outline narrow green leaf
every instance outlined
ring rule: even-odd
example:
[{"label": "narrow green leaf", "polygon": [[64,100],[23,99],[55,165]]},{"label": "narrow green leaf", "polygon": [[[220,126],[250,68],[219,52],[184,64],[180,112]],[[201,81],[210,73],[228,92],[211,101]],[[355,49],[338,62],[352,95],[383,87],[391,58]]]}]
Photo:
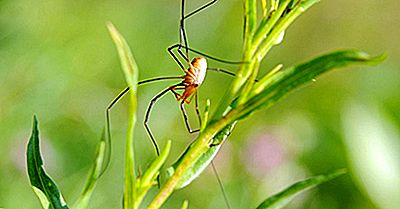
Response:
[{"label": "narrow green leaf", "polygon": [[209,118],[209,114],[211,102],[208,98],[206,101],[206,104],[204,114],[203,121],[201,125],[200,132],[204,130],[205,129],[207,124],[208,124]]},{"label": "narrow green leaf", "polygon": [[341,169],[336,171],[329,174],[316,176],[296,183],[282,191],[268,198],[260,204],[257,208],[258,209],[278,209],[282,208],[286,205],[297,195],[301,193],[318,185],[331,180],[346,173],[346,169]]},{"label": "narrow green leaf", "polygon": [[[278,17],[279,21],[272,25],[268,23],[266,25],[266,29],[262,30],[258,35],[258,40],[261,40],[262,36],[266,36],[266,39],[262,39],[263,40],[259,47],[260,47],[255,57],[259,60],[265,57],[265,56],[273,46],[280,42],[278,41],[282,36],[285,30],[303,13],[307,10],[313,5],[319,2],[319,0],[304,0],[298,3],[294,8],[290,8],[291,7],[290,3],[293,1],[288,2],[287,0],[282,3],[278,9],[279,12],[282,7],[284,8],[283,12],[289,8],[290,10],[290,12],[282,17]],[[284,7],[283,3],[289,3],[289,4]]]},{"label": "narrow green leaf", "polygon": [[107,25],[107,26],[112,37],[117,47],[121,63],[122,68],[125,74],[126,81],[128,85],[131,89],[132,90],[136,91],[136,89],[138,78],[138,68],[134,58],[128,45],[125,39],[124,38],[118,31],[110,21]]},{"label": "narrow green leaf", "polygon": [[30,138],[29,142],[27,146],[27,166],[28,174],[32,187],[34,191],[38,197],[44,209],[69,209],[63,198],[56,184],[46,172],[43,165],[43,161],[41,157],[39,142],[39,137],[38,122],[36,116],[34,116],[33,121],[33,125],[32,134]]},{"label": "narrow green leaf", "polygon": [[[263,17],[267,17],[268,15],[268,13],[267,0],[261,0],[261,4],[262,12]],[[273,0],[272,2],[274,2]]]},{"label": "narrow green leaf", "polygon": [[96,157],[91,170],[86,181],[85,186],[81,194],[78,199],[75,203],[73,207],[75,209],[83,209],[87,208],[90,198],[93,192],[98,179],[104,171],[105,168],[103,168],[105,158],[106,154],[106,147],[105,132],[103,132],[101,139],[98,145],[97,150]]},{"label": "narrow green leaf", "polygon": [[[189,184],[195,179],[204,171],[214,158],[218,152],[223,143],[230,134],[236,123],[234,123],[226,127],[215,136],[213,140],[213,145],[194,162],[192,166],[188,168],[176,187],[178,189],[185,187]],[[167,175],[172,176],[176,168],[181,162],[187,152],[193,144],[191,144],[180,157],[171,167],[167,169]]]},{"label": "narrow green leaf", "polygon": [[136,188],[136,178],[134,166],[134,153],[133,140],[134,128],[136,121],[137,98],[136,100],[137,86],[138,74],[139,70],[133,57],[129,46],[123,37],[111,23],[108,23],[107,26],[114,41],[118,51],[122,67],[125,74],[126,81],[130,89],[129,111],[128,126],[128,130],[126,144],[125,162],[124,181],[124,186],[123,205],[124,209],[135,209],[139,207],[139,205],[135,205],[135,201],[137,193]]},{"label": "narrow green leaf", "polygon": [[154,160],[150,166],[143,175],[141,179],[141,184],[144,185],[154,185],[155,181],[155,180],[158,175],[159,170],[161,167],[165,162],[169,154],[171,147],[171,141],[169,140],[166,145],[164,149],[163,149],[158,157]]},{"label": "narrow green leaf", "polygon": [[182,209],[187,209],[189,205],[189,204],[188,200],[185,200],[182,205],[181,208]]},{"label": "narrow green leaf", "polygon": [[[259,92],[240,108],[246,109],[242,111],[241,116],[245,116],[256,109],[263,107],[268,107],[274,104],[288,93],[300,86],[314,79],[321,74],[336,68],[348,66],[354,64],[368,64],[372,65],[380,63],[385,59],[386,55],[382,55],[377,57],[372,57],[363,52],[354,50],[347,50],[343,51],[338,51],[327,54],[314,59],[308,62],[276,72],[268,79],[260,79],[264,82],[258,82],[254,87],[254,91]],[[263,87],[263,91],[259,89]]]},{"label": "narrow green leaf", "polygon": [[251,44],[254,32],[255,32],[257,24],[257,4],[256,0],[245,0],[244,6],[245,14],[245,32],[244,30],[245,42],[248,42],[246,43]]},{"label": "narrow green leaf", "polygon": [[138,188],[137,195],[135,201],[135,205],[140,205],[143,199],[150,188],[157,184],[157,178],[159,175],[159,171],[161,167],[165,162],[169,154],[171,147],[171,141],[169,140],[164,148],[161,152],[159,156],[152,162],[150,166],[145,172],[142,177],[138,177]]},{"label": "narrow green leaf", "polygon": [[268,19],[264,18],[261,22],[260,25],[255,33],[254,38],[254,50],[255,50],[259,47],[260,43],[264,40],[271,31],[278,21],[282,16],[282,15],[287,8],[287,7],[290,2],[290,0],[285,0],[278,5],[273,5],[277,8],[274,12]]}]

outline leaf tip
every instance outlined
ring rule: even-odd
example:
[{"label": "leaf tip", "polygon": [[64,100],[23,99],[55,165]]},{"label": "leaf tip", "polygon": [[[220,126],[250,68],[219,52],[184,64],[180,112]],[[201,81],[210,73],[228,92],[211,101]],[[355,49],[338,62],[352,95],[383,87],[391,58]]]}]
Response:
[{"label": "leaf tip", "polygon": [[37,124],[38,122],[37,115],[35,113],[33,116],[33,120],[34,124]]},{"label": "leaf tip", "polygon": [[388,54],[385,52],[381,54],[376,56],[372,56],[365,52],[360,51],[356,51],[357,54],[359,58],[367,64],[372,65],[377,65],[381,63],[387,58]]},{"label": "leaf tip", "polygon": [[110,32],[113,31],[115,31],[115,27],[112,23],[111,21],[107,21],[106,24],[107,27]]},{"label": "leaf tip", "polygon": [[333,172],[331,176],[333,176],[333,178],[343,175],[347,173],[348,173],[348,172],[347,168],[342,168],[340,169],[339,169]]},{"label": "leaf tip", "polygon": [[170,140],[168,140],[166,145],[165,149],[169,151],[166,151],[169,153],[170,150],[172,145],[172,141]]},{"label": "leaf tip", "polygon": [[386,52],[383,53],[377,56],[370,58],[369,64],[374,65],[380,64],[381,63],[387,59],[388,55],[388,53]]}]

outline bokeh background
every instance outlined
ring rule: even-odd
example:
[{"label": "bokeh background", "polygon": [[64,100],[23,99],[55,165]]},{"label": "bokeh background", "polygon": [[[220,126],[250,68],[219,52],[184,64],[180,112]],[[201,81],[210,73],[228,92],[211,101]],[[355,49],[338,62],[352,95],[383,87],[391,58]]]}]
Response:
[{"label": "bokeh background", "polygon": [[[376,55],[386,52],[389,59],[377,66],[356,66],[331,72],[318,78],[315,82],[294,92],[270,109],[259,111],[239,124],[220,153],[215,163],[222,179],[232,208],[254,208],[266,197],[305,177],[329,172],[337,168],[348,167],[351,173],[299,196],[286,208],[339,209],[395,209],[400,207],[400,58],[400,5],[397,0],[338,0],[332,1],[324,0],[307,12],[288,29],[283,43],[274,49],[267,57],[261,68],[263,74],[280,62],[288,66],[336,49],[355,48]],[[40,122],[41,142],[47,171],[58,183],[67,202],[71,205],[78,197],[95,154],[95,148],[104,125],[104,109],[114,96],[126,86],[115,48],[105,26],[106,21],[112,21],[128,41],[140,68],[140,79],[166,75],[178,75],[182,73],[167,53],[166,48],[178,41],[179,0],[140,1],[134,0],[69,1],[65,0],[0,0],[0,208],[15,209],[41,208],[39,202],[32,190],[26,174],[25,149],[30,134],[33,114],[37,114]],[[241,0],[220,0],[217,4],[187,21],[186,27],[191,47],[225,59],[240,60],[243,21]],[[127,106],[125,99],[112,110],[113,148],[111,165],[96,188],[89,208],[121,208],[123,169],[123,150],[126,130]],[[149,121],[157,139],[162,146],[169,139],[174,141],[168,165],[175,160],[193,138],[186,131],[178,105],[171,95],[167,95],[156,106]],[[213,171],[209,169],[188,187],[175,193],[164,208],[178,208],[184,199],[189,199],[191,208],[226,208]],[[143,171],[155,155],[142,124],[143,114],[151,97],[172,83],[160,82],[139,88],[138,122],[135,135],[137,168]],[[202,106],[208,97],[215,108],[232,78],[210,71],[200,93]],[[203,4],[206,0],[188,0],[187,12]],[[237,66],[227,65],[209,61],[209,65],[236,71]],[[192,125],[197,126],[193,109],[189,109]]]}]

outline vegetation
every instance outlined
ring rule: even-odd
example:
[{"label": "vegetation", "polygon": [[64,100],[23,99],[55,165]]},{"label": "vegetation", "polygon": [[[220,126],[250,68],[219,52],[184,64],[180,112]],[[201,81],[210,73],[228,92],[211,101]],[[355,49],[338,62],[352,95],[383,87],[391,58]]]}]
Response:
[{"label": "vegetation", "polygon": [[[286,30],[300,15],[306,11],[318,1],[314,0],[305,0],[297,1],[291,0],[262,2],[261,9],[258,10],[256,0],[244,0],[244,14],[245,18],[244,39],[242,58],[243,62],[240,66],[236,76],[213,115],[209,111],[210,104],[209,100],[203,117],[204,119],[200,133],[174,165],[168,169],[170,175],[146,208],[154,209],[160,208],[174,191],[187,185],[194,179],[198,177],[210,163],[239,121],[251,116],[256,111],[270,107],[293,90],[314,80],[317,76],[334,69],[356,64],[377,64],[383,60],[385,56],[371,57],[363,52],[355,50],[342,50],[329,53],[300,64],[289,67],[284,67],[280,64],[256,81],[261,71],[260,66],[261,62],[272,48],[282,42]],[[138,208],[143,204],[143,200],[150,189],[157,186],[157,179],[174,143],[169,140],[161,153],[143,173],[139,174],[135,172],[134,149],[133,144],[137,105],[137,85],[139,70],[126,41],[110,22],[108,28],[117,48],[127,83],[130,89],[129,104],[129,119],[126,145],[124,181],[123,208],[130,209]],[[32,135],[29,141],[27,152],[27,158],[28,172],[32,187],[39,198],[43,208],[69,208],[56,184],[48,175],[44,169],[39,147],[39,139],[38,122],[35,115],[34,119]],[[296,183],[273,196],[269,197],[259,205],[257,209],[283,208],[296,195],[301,192],[344,174],[346,170],[340,169],[329,174],[312,177]],[[98,146],[97,157],[90,172],[84,189],[73,208],[86,208],[97,181],[107,167],[109,160],[107,154],[110,148],[110,133],[107,126]],[[188,202],[184,201],[182,208],[188,208]],[[262,14],[256,14],[260,10]]]}]

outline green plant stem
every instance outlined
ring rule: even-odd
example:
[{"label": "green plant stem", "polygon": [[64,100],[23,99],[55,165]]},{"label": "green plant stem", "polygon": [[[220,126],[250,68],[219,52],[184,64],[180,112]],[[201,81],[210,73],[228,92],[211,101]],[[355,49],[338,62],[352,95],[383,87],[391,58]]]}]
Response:
[{"label": "green plant stem", "polygon": [[132,200],[136,200],[136,188],[135,190],[136,179],[134,167],[134,153],[133,138],[134,128],[136,121],[136,97],[132,90],[130,96],[129,114],[128,125],[128,130],[126,142],[125,164],[124,181],[123,204],[124,209],[137,209],[140,203],[138,203],[135,201],[132,202]]},{"label": "green plant stem", "polygon": [[255,53],[258,48],[258,47],[273,28],[282,15],[290,1],[291,0],[286,0],[281,3],[276,11],[272,14],[271,14],[270,18],[263,18],[256,32],[255,31],[253,42],[255,47],[254,48],[252,52],[253,53]]},{"label": "green plant stem", "polygon": [[313,5],[318,2],[320,1],[318,0],[307,0],[302,2],[298,5],[281,20],[276,24],[278,25],[274,25],[272,31],[268,34],[266,39],[261,43],[260,48],[256,54],[255,53],[255,58],[256,58],[260,61],[264,58],[269,51],[275,44],[276,41],[282,32],[286,30],[289,25],[295,20],[303,13]]},{"label": "green plant stem", "polygon": [[256,9],[257,4],[256,0],[244,0],[244,14],[245,18],[244,35],[244,40],[242,60],[247,63],[241,64],[239,68],[238,72],[230,88],[231,90],[225,94],[223,98],[218,106],[218,108],[211,118],[210,122],[214,122],[220,118],[226,110],[234,98],[251,75],[252,73],[251,69],[252,69],[250,61],[253,55],[251,53],[252,41],[253,35],[256,31],[257,27],[257,7]]}]

